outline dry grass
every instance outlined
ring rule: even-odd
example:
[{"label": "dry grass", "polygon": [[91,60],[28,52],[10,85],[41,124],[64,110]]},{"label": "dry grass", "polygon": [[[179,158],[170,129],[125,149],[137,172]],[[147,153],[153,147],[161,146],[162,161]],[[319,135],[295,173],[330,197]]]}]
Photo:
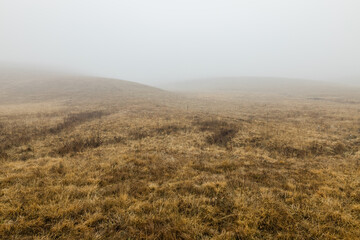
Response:
[{"label": "dry grass", "polygon": [[75,112],[71,110],[47,111],[22,113],[15,111],[0,115],[0,238],[5,239],[275,239],[356,239],[360,237],[360,113],[356,104],[315,102],[310,108],[307,100],[294,100],[266,104],[255,102],[229,107],[221,102],[208,108],[204,102],[192,105],[190,111],[182,111],[177,108],[146,105],[130,106],[112,111],[90,108]]}]

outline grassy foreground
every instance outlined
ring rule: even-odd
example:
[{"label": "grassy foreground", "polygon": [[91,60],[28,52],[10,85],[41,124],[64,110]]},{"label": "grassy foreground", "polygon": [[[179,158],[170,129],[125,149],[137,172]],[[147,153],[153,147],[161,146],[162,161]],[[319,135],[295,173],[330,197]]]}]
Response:
[{"label": "grassy foreground", "polygon": [[0,127],[0,238],[5,239],[274,239],[360,239],[360,119],[359,104],[316,102],[309,104],[299,101],[271,105],[257,104],[234,107],[231,111],[220,106],[207,109],[202,106],[187,111],[176,108],[150,104],[105,108],[69,108],[55,105],[9,106],[1,108]]}]

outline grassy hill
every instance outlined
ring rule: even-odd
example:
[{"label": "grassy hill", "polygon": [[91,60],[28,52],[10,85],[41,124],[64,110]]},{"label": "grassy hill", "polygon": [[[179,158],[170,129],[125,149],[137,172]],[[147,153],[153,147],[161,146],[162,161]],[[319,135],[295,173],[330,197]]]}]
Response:
[{"label": "grassy hill", "polygon": [[106,102],[141,101],[155,101],[159,102],[167,98],[172,97],[170,93],[156,88],[133,82],[123,80],[82,76],[76,76],[47,73],[39,73],[23,71],[8,71],[2,70],[0,73],[0,104],[15,103],[22,103],[52,101],[60,101],[71,104],[76,103],[95,103]]}]

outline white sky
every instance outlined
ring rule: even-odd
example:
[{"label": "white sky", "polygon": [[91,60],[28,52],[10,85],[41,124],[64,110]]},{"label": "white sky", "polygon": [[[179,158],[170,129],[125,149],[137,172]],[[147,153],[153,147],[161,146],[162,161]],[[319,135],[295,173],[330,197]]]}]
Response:
[{"label": "white sky", "polygon": [[36,66],[41,66],[74,71],[87,74],[118,78],[146,83],[196,78],[230,76],[266,76],[320,79],[338,79],[360,77],[360,0],[121,0],[0,0],[0,61],[6,63]]}]

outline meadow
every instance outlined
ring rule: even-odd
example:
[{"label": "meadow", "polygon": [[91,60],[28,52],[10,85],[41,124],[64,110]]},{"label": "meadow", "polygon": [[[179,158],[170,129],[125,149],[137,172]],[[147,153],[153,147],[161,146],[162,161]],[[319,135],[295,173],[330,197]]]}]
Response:
[{"label": "meadow", "polygon": [[5,104],[0,106],[0,239],[360,239],[360,102],[322,99],[246,96],[239,97],[223,95],[203,94],[185,98],[180,102],[153,103],[148,101],[140,101],[123,104],[112,103],[80,105],[56,102],[21,104]]}]

